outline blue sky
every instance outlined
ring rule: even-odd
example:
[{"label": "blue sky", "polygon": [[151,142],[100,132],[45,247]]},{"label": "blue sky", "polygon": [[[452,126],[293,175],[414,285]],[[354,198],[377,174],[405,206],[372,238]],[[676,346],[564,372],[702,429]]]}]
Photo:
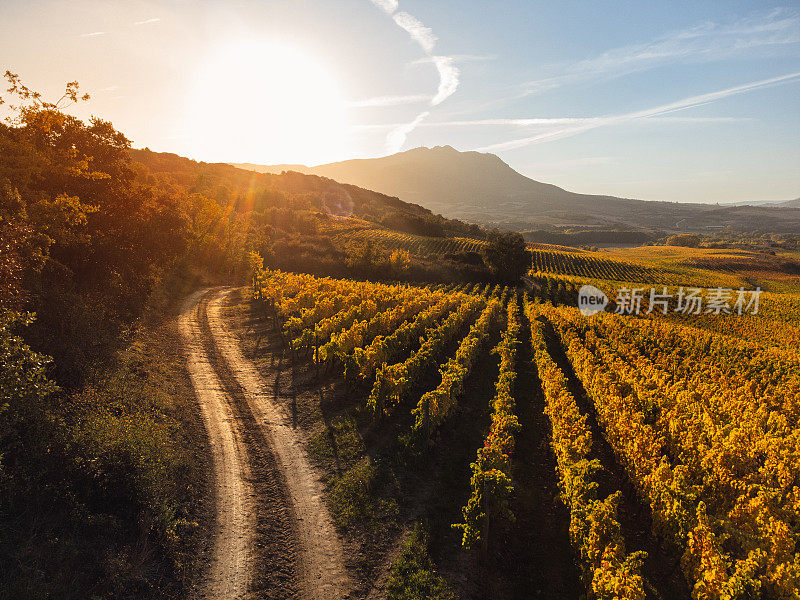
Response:
[{"label": "blue sky", "polygon": [[203,160],[308,164],[381,155],[418,146],[451,145],[459,149],[494,152],[523,174],[576,191],[660,200],[716,202],[790,199],[800,194],[800,2],[557,2],[505,1],[335,0],[116,2],[31,0],[0,5],[0,66],[18,72],[30,85],[54,94],[65,80],[78,79],[94,98],[88,105],[74,108],[79,115],[97,114],[112,121],[140,147],[175,152]]}]

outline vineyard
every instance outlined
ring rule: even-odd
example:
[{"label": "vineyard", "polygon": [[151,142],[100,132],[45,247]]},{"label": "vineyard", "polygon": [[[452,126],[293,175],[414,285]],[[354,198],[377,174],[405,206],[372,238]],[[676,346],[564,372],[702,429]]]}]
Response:
[{"label": "vineyard", "polygon": [[554,274],[593,279],[599,279],[640,283],[658,283],[671,281],[673,277],[667,277],[663,271],[631,262],[605,259],[582,253],[538,249],[532,249],[533,260],[532,274]]},{"label": "vineyard", "polygon": [[[482,435],[463,483],[458,530],[462,546],[484,555],[499,547],[492,532],[506,531],[524,539],[530,532],[516,530],[514,508],[525,491],[517,480],[518,466],[528,458],[518,453],[519,441],[545,435],[559,482],[553,492],[569,516],[568,534],[581,585],[592,598],[666,598],[681,594],[700,600],[767,598],[800,598],[800,555],[797,550],[800,515],[800,354],[796,346],[773,347],[661,319],[628,317],[604,313],[587,320],[573,308],[556,306],[520,289],[483,284],[417,287],[321,278],[266,270],[254,279],[253,302],[274,324],[292,360],[309,364],[315,372],[338,377],[355,395],[363,429],[396,426],[404,451],[423,456],[436,455],[442,431],[459,414],[476,377],[491,377],[493,391],[483,397]],[[517,384],[527,359],[538,378],[536,399],[530,408],[519,403],[526,390]],[[546,415],[547,430],[527,431],[519,415],[529,409]],[[490,355],[498,357],[490,375],[482,365]],[[648,518],[631,525],[631,508]],[[664,575],[658,564],[670,566],[670,575]]]},{"label": "vineyard", "polygon": [[431,237],[380,229],[371,228],[358,230],[340,237],[345,241],[356,240],[372,243],[390,250],[405,250],[413,254],[427,255],[446,254],[454,254],[460,252],[479,252],[485,244],[482,240],[460,237]]}]

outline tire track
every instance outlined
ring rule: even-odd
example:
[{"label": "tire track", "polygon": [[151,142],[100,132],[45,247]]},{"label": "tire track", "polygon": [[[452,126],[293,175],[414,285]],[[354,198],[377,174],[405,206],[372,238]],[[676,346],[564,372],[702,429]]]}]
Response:
[{"label": "tire track", "polygon": [[232,290],[226,289],[214,294],[207,307],[208,326],[215,348],[224,364],[220,367],[227,371],[240,387],[250,411],[273,450],[288,490],[295,518],[295,531],[299,545],[296,568],[297,584],[302,598],[310,600],[335,600],[349,597],[353,586],[346,569],[342,546],[323,499],[323,486],[309,460],[304,447],[306,441],[300,432],[292,428],[291,420],[282,407],[273,402],[274,392],[271,385],[263,381],[254,365],[245,357],[235,336],[226,326],[222,317],[222,302]]},{"label": "tire track", "polygon": [[246,597],[252,576],[254,525],[254,513],[252,501],[252,488],[249,482],[250,468],[230,399],[212,365],[203,340],[201,300],[208,290],[201,290],[191,295],[185,302],[179,318],[179,327],[187,358],[187,367],[201,410],[203,422],[209,437],[214,471],[214,488],[216,510],[214,539],[204,596],[213,599],[237,599]]}]

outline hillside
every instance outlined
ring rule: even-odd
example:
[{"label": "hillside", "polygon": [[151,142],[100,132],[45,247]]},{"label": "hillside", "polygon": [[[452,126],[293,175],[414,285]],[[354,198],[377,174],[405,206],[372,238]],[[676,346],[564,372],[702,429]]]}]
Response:
[{"label": "hillside", "polygon": [[[249,250],[257,252],[269,266],[309,273],[382,279],[397,276],[416,281],[445,281],[479,279],[488,276],[480,256],[473,251],[488,234],[480,226],[435,215],[429,210],[387,195],[319,176],[292,172],[276,174],[247,171],[227,164],[199,162],[173,154],[130,149],[140,184],[189,198],[204,207],[202,211],[189,210],[194,234],[200,238],[207,236],[207,221],[211,220],[228,237],[222,248],[236,248],[246,255]],[[395,256],[395,265],[390,264],[391,253],[396,250],[411,251],[406,260]]]},{"label": "hillside", "polygon": [[553,185],[533,180],[517,172],[495,155],[475,152],[460,152],[449,146],[418,148],[381,158],[351,160],[312,167],[285,165],[268,166],[244,165],[239,166],[267,173],[278,173],[289,170],[318,175],[386,193],[423,206],[443,215],[485,224],[500,224],[510,228],[521,230],[544,226],[625,227],[671,231],[698,231],[728,226],[741,230],[764,229],[779,232],[791,232],[800,228],[800,212],[772,207],[728,206],[650,201],[574,193]]},{"label": "hillside", "polygon": [[385,194],[354,185],[342,184],[325,177],[290,171],[281,174],[255,173],[226,164],[199,162],[173,154],[131,149],[130,154],[134,161],[144,166],[150,182],[160,181],[164,185],[180,185],[190,193],[200,193],[224,205],[231,205],[240,212],[259,211],[272,207],[294,209],[315,209],[334,217],[355,217],[383,224],[393,229],[426,235],[443,235],[449,233],[481,235],[479,228],[435,215],[428,209]]}]

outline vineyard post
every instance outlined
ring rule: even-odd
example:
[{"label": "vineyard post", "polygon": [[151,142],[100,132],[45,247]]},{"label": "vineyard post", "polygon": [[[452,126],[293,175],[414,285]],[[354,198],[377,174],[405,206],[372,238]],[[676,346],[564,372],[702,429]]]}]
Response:
[{"label": "vineyard post", "polygon": [[486,482],[485,471],[482,478],[482,491],[481,500],[484,506],[484,521],[483,534],[481,537],[481,548],[482,560],[485,568],[485,563],[488,556],[488,546],[489,526],[490,522],[488,504],[486,492]]},{"label": "vineyard post", "polygon": [[345,376],[344,380],[345,388],[345,395],[349,397],[352,389],[351,386],[351,379],[353,378]]},{"label": "vineyard post", "polygon": [[425,442],[427,443],[430,439],[430,399],[426,397],[426,400],[423,406],[423,429],[425,436]]},{"label": "vineyard post", "polygon": [[317,347],[315,351],[315,355],[316,359],[315,361],[316,367],[316,372],[317,384],[319,392],[319,402],[321,407],[324,400],[323,390],[323,386],[321,380],[319,368],[319,355],[317,335],[315,330],[315,344]]},{"label": "vineyard post", "polygon": [[314,337],[314,352],[313,356],[314,360],[316,377],[318,384],[320,380],[319,367],[319,347],[318,334],[315,328]]},{"label": "vineyard post", "polygon": [[272,317],[273,326],[275,330],[278,334],[281,340],[282,347],[285,351],[287,344],[282,326],[280,328],[278,313],[274,300],[270,299],[268,307],[268,310]]}]

